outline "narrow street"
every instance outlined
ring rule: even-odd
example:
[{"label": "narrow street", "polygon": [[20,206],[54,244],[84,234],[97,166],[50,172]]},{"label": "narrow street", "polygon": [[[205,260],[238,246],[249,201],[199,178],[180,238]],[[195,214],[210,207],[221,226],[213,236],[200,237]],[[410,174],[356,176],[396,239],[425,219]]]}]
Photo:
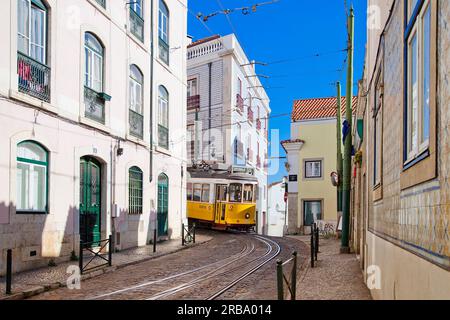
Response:
[{"label": "narrow street", "polygon": [[276,299],[277,295],[276,282],[276,259],[288,260],[295,249],[299,254],[298,273],[308,254],[308,247],[301,242],[294,239],[281,238],[273,239],[260,237],[255,235],[206,231],[200,232],[213,236],[213,240],[198,246],[172,254],[123,268],[110,273],[82,281],[80,290],[63,288],[41,294],[29,299],[38,300],[154,300],[198,300],[219,299],[232,300],[255,299]]}]

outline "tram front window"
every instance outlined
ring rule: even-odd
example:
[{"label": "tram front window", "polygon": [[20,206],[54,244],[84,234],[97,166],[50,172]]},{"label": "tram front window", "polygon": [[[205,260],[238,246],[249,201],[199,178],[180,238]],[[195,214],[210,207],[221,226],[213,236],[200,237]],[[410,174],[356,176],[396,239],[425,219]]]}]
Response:
[{"label": "tram front window", "polygon": [[230,184],[230,190],[229,192],[230,202],[236,203],[240,203],[242,200],[242,184]]},{"label": "tram front window", "polygon": [[194,184],[193,201],[199,202],[201,201],[202,191],[202,185],[200,184]]},{"label": "tram front window", "polygon": [[193,187],[192,183],[187,183],[187,199],[188,201],[192,201],[193,197],[192,199],[193,196],[192,191],[192,187]]},{"label": "tram front window", "polygon": [[244,202],[252,203],[253,201],[253,193],[254,193],[253,189],[253,185],[251,184],[247,184],[243,186],[245,187],[244,188],[243,193]]}]

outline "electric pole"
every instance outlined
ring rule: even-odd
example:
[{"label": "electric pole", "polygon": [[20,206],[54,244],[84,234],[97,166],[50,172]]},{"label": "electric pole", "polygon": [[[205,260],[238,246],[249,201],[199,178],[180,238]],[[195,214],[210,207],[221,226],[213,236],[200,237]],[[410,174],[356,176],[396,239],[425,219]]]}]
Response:
[{"label": "electric pole", "polygon": [[350,253],[349,240],[350,212],[351,165],[352,139],[352,111],[353,89],[353,65],[354,43],[354,13],[353,6],[350,10],[350,15],[348,18],[348,32],[349,36],[348,43],[348,69],[347,76],[346,99],[346,119],[348,127],[345,138],[344,148],[343,177],[342,197],[343,201],[342,230],[341,246],[340,253]]},{"label": "electric pole", "polygon": [[341,143],[341,115],[342,111],[341,102],[341,86],[340,82],[337,82],[337,123],[336,127],[337,133],[337,172],[339,181],[337,188],[337,210],[341,218],[342,216],[342,168],[343,164]]}]

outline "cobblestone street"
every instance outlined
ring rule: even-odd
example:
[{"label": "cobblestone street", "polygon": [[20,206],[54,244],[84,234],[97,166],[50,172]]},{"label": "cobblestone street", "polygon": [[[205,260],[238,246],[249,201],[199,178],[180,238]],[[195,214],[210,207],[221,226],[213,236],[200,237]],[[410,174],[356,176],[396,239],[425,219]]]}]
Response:
[{"label": "cobblestone street", "polygon": [[[240,234],[205,232],[205,235],[213,235],[213,240],[192,248],[154,259],[122,268],[113,272],[82,281],[80,290],[70,290],[66,288],[62,288],[31,297],[31,299],[41,300],[104,299],[110,300],[123,299],[153,300],[160,299],[185,299],[202,300],[207,299],[243,274],[250,271],[263,262],[267,262],[256,271],[238,283],[216,299],[277,299],[275,263],[277,259],[288,259],[294,249],[304,255],[299,260],[304,260],[308,250],[304,244],[296,240],[288,239],[276,239],[276,243],[268,244],[270,240],[266,240],[250,235]],[[277,246],[277,242],[280,247],[280,252],[277,256]]]}]

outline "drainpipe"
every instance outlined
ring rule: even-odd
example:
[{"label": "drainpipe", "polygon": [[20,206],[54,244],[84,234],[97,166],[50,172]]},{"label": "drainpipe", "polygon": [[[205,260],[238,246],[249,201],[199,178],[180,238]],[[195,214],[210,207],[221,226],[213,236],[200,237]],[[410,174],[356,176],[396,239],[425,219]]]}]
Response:
[{"label": "drainpipe", "polygon": [[154,4],[154,0],[150,0],[151,4],[150,33],[150,55],[151,53],[150,62],[150,146],[149,177],[150,184],[153,180],[153,105],[154,75],[154,38],[153,40],[154,34],[153,29],[154,21],[153,16]]},{"label": "drainpipe", "polygon": [[212,108],[211,110],[212,102],[212,82],[211,84],[212,78],[212,62],[210,62],[209,64],[208,62],[209,74],[209,86],[208,91],[209,89],[208,96],[208,106],[209,110],[208,129],[209,136],[208,147],[208,155],[209,159],[207,160],[211,160],[211,134],[212,118],[211,120],[212,114]]}]

